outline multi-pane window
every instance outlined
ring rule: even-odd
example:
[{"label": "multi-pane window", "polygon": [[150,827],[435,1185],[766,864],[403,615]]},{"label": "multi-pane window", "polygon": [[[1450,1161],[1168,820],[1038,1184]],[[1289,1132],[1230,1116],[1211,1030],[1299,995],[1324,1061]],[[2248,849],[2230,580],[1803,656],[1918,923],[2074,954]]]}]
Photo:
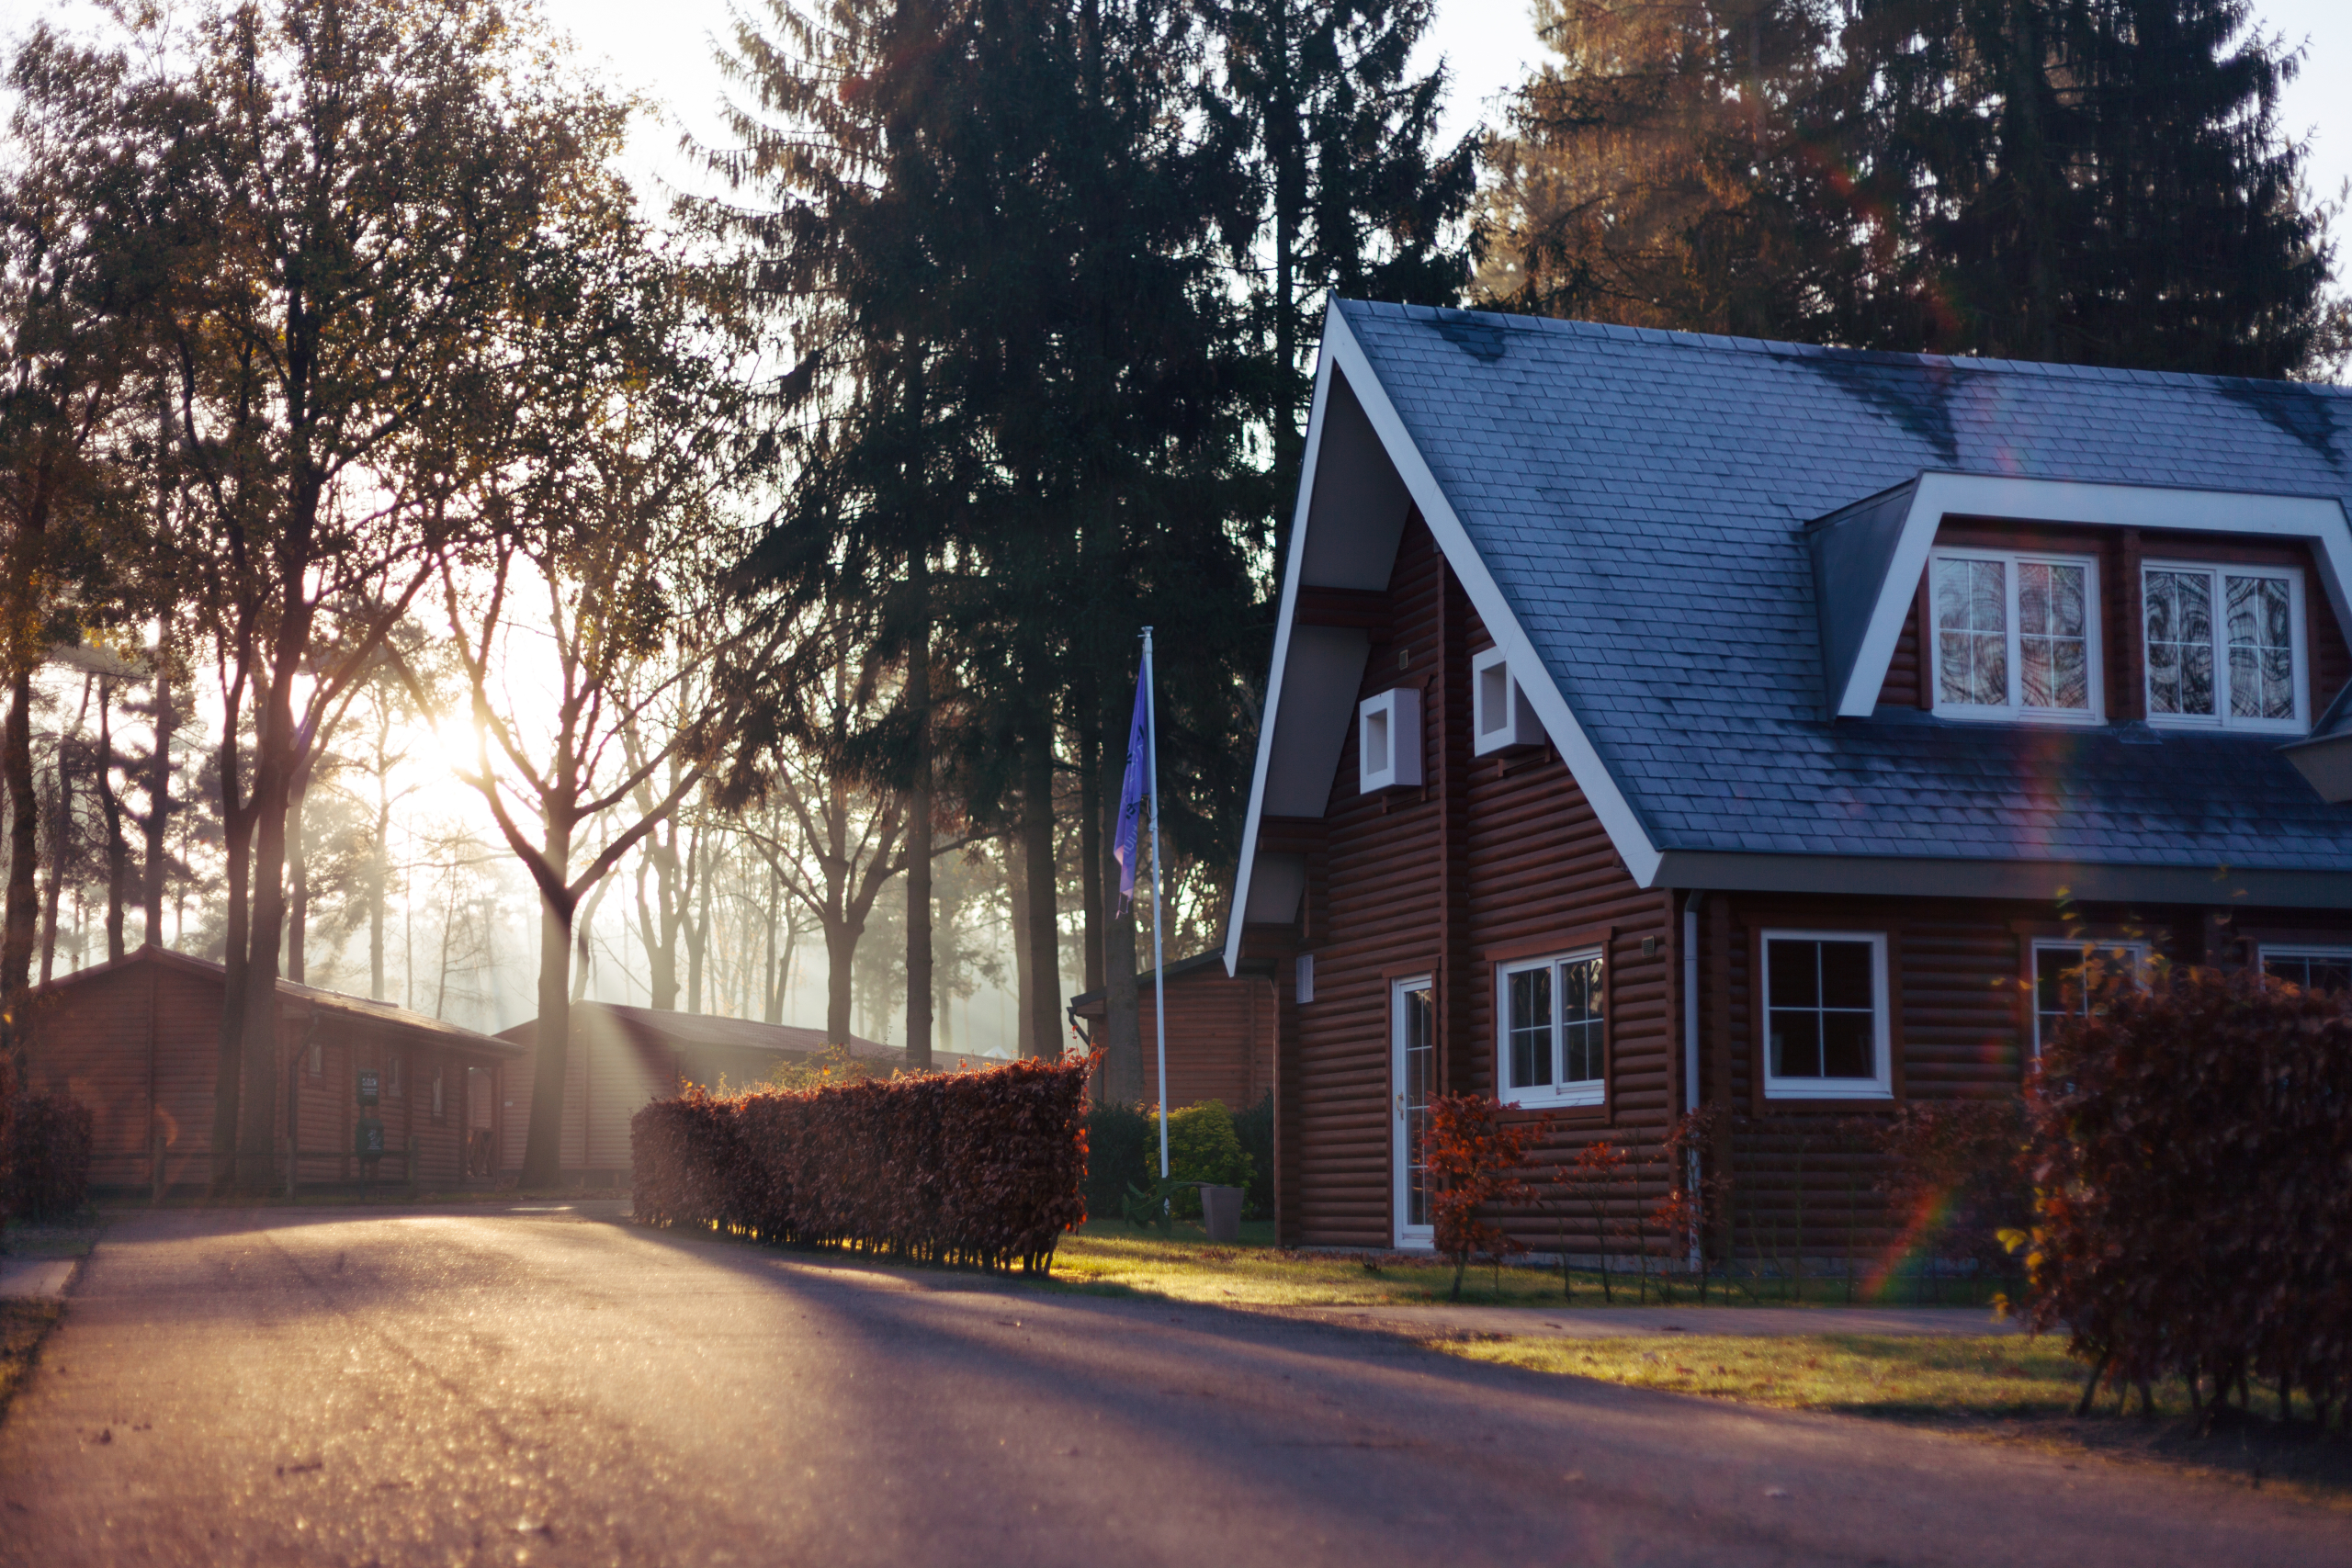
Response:
[{"label": "multi-pane window", "polygon": [[2352,949],[2328,948],[2274,947],[2265,943],[2261,950],[2262,968],[2267,976],[2291,983],[2303,990],[2337,991],[2352,989]]},{"label": "multi-pane window", "polygon": [[1931,651],[1936,709],[1963,716],[2025,716],[2087,720],[2098,715],[2096,566],[2090,560],[1973,551],[1938,553],[1930,570]]},{"label": "multi-pane window", "polygon": [[1604,1099],[1604,960],[1599,952],[1591,952],[1501,965],[1499,972],[1502,996],[1501,1021],[1502,1100],[1521,1105],[1600,1104]]},{"label": "multi-pane window", "polygon": [[1430,1100],[1435,1087],[1434,985],[1426,977],[1395,983],[1392,988],[1392,1064],[1395,1102],[1396,1242],[1400,1245],[1426,1244],[1432,1235],[1426,1146]]},{"label": "multi-pane window", "polygon": [[2099,987],[2119,977],[2133,985],[2143,984],[2150,951],[2144,943],[2063,941],[2035,942],[2032,951],[2035,1018],[2034,1048],[2037,1055],[2066,1017],[2081,1017]]},{"label": "multi-pane window", "polygon": [[2167,563],[2143,569],[2143,589],[2148,713],[2151,722],[2217,725],[2285,730],[2302,728],[2300,576],[2290,569],[2255,569]]},{"label": "multi-pane window", "polygon": [[401,1098],[404,1093],[403,1077],[404,1058],[399,1053],[388,1055],[385,1064],[386,1094],[388,1098]]},{"label": "multi-pane window", "polygon": [[1762,940],[1766,1026],[1766,1093],[1778,1098],[1886,1098],[1892,1091],[1884,937],[1875,933],[1767,931]]}]

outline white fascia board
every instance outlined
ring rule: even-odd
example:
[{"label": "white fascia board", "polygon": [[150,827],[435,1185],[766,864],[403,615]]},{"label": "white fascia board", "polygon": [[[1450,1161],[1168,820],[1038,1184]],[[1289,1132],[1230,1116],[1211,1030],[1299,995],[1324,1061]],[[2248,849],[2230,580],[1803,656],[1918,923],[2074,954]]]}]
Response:
[{"label": "white fascia board", "polygon": [[[1529,677],[1519,683],[1634,878],[1645,889],[1652,885],[1661,856],[1631,805],[1584,732],[1417,447],[1363,352],[1336,309],[1328,309],[1319,378],[1336,365],[1367,415],[1389,458],[1516,677],[1523,670]],[[1317,412],[1320,416],[1323,389],[1318,378]],[[1289,592],[1286,588],[1283,627],[1288,626]]]},{"label": "white fascia board", "polygon": [[1872,712],[1940,523],[1947,514],[2029,522],[2134,527],[2151,531],[2186,531],[2308,539],[2319,553],[2322,579],[2340,625],[2352,625],[2352,530],[2339,499],[1963,474],[1923,471],[1853,668],[1835,710],[1839,717],[1866,717]]},{"label": "white fascia board", "polygon": [[1305,533],[1310,510],[1329,393],[1333,359],[1330,350],[1333,332],[1343,332],[1337,310],[1327,305],[1326,333],[1318,361],[1299,488],[1295,501],[1270,673],[1261,705],[1260,731],[1250,798],[1237,866],[1236,881],[1229,910],[1224,958],[1228,978],[1238,974],[1256,849],[1259,837],[1305,549]]}]

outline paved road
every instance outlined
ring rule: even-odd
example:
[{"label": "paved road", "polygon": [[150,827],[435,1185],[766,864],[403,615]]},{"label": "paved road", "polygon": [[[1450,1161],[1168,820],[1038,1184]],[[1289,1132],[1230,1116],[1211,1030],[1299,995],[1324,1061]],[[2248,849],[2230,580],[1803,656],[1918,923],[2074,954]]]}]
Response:
[{"label": "paved road", "polygon": [[0,1560],[11,1563],[595,1563],[1246,1565],[1767,1563],[2339,1564],[2352,1559],[2352,1517],[2223,1486],[1830,1417],[1764,1412],[1453,1360],[1381,1335],[1193,1308],[977,1288],[963,1280],[841,1268],[646,1232],[577,1212],[281,1211],[142,1215],[115,1227],[76,1285],[66,1322],[0,1434]]}]

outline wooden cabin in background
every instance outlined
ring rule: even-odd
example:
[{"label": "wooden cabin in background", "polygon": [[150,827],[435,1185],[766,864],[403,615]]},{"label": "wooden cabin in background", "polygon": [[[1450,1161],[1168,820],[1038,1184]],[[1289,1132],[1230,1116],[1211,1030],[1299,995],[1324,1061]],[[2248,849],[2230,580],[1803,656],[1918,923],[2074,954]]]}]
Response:
[{"label": "wooden cabin in background", "polygon": [[[443,1188],[492,1179],[504,1091],[521,1053],[510,1043],[398,1007],[280,980],[275,1138],[280,1169],[273,1185],[356,1182],[364,1177]],[[30,1092],[62,1094],[90,1108],[94,1118],[93,1189],[111,1192],[201,1190],[209,1183],[215,1087],[225,983],[223,965],[148,946],[35,988],[37,1021],[28,1072]],[[380,1127],[382,1154],[369,1165],[358,1153],[362,1122]],[[374,1074],[376,1105],[359,1104],[361,1074]]]},{"label": "wooden cabin in background", "polygon": [[[780,1066],[809,1065],[827,1049],[824,1031],[641,1007],[583,1001],[571,1009],[571,1038],[567,1055],[560,1165],[565,1179],[594,1186],[626,1186],[630,1176],[630,1120],[648,1100],[675,1094],[689,1082],[709,1089],[751,1088],[769,1079]],[[526,1146],[535,1084],[537,1022],[535,1019],[503,1032],[497,1038],[520,1051],[519,1066],[507,1076],[502,1100],[501,1170],[519,1173]],[[882,1074],[904,1066],[905,1051],[854,1036],[848,1043],[852,1055]],[[952,1072],[993,1065],[992,1059],[934,1052],[934,1067]]]},{"label": "wooden cabin in background", "polygon": [[[1262,973],[1226,974],[1222,953],[1212,951],[1168,966],[1164,981],[1169,1018],[1167,1035],[1168,1108],[1174,1111],[1216,1099],[1236,1113],[1256,1104],[1272,1090],[1277,999],[1272,976]],[[1139,977],[1139,1029],[1146,1099],[1156,1099],[1157,1045],[1154,976],[1148,972]],[[1069,1004],[1069,1014],[1089,1043],[1098,1042],[1108,1017],[1107,994],[1098,989],[1075,996]],[[1100,1095],[1101,1067],[1090,1088]]]},{"label": "wooden cabin in background", "polygon": [[[1228,976],[1275,976],[1277,1228],[1284,1244],[1427,1247],[1432,1235],[1419,1145],[1432,1093],[1478,1092],[1549,1121],[1545,1166],[1605,1137],[1633,1150],[1645,1203],[1682,1179],[1661,1145],[1680,1113],[1719,1106],[1733,1127],[1706,1155],[1745,1213],[1732,1244],[1830,1255],[1867,1174],[1831,1154],[1861,1121],[1915,1103],[2013,1097],[2089,957],[2132,975],[2173,964],[2256,965],[2306,986],[2352,976],[2352,389],[2286,383],[1880,354],[1340,300],[1329,311],[1224,956]],[[1549,1252],[1553,1220],[1500,1216]],[[1587,1229],[1571,1252],[1625,1247]]]}]

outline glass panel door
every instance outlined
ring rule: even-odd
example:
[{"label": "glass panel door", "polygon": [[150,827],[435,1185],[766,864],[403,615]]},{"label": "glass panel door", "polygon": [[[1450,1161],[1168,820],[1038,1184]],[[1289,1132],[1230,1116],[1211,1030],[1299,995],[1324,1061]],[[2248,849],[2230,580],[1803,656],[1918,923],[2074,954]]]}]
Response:
[{"label": "glass panel door", "polygon": [[1392,988],[1392,1066],[1395,1179],[1396,1246],[1428,1247],[1433,1243],[1424,1150],[1429,1102],[1434,1085],[1435,1020],[1433,982],[1427,976],[1396,982]]}]

